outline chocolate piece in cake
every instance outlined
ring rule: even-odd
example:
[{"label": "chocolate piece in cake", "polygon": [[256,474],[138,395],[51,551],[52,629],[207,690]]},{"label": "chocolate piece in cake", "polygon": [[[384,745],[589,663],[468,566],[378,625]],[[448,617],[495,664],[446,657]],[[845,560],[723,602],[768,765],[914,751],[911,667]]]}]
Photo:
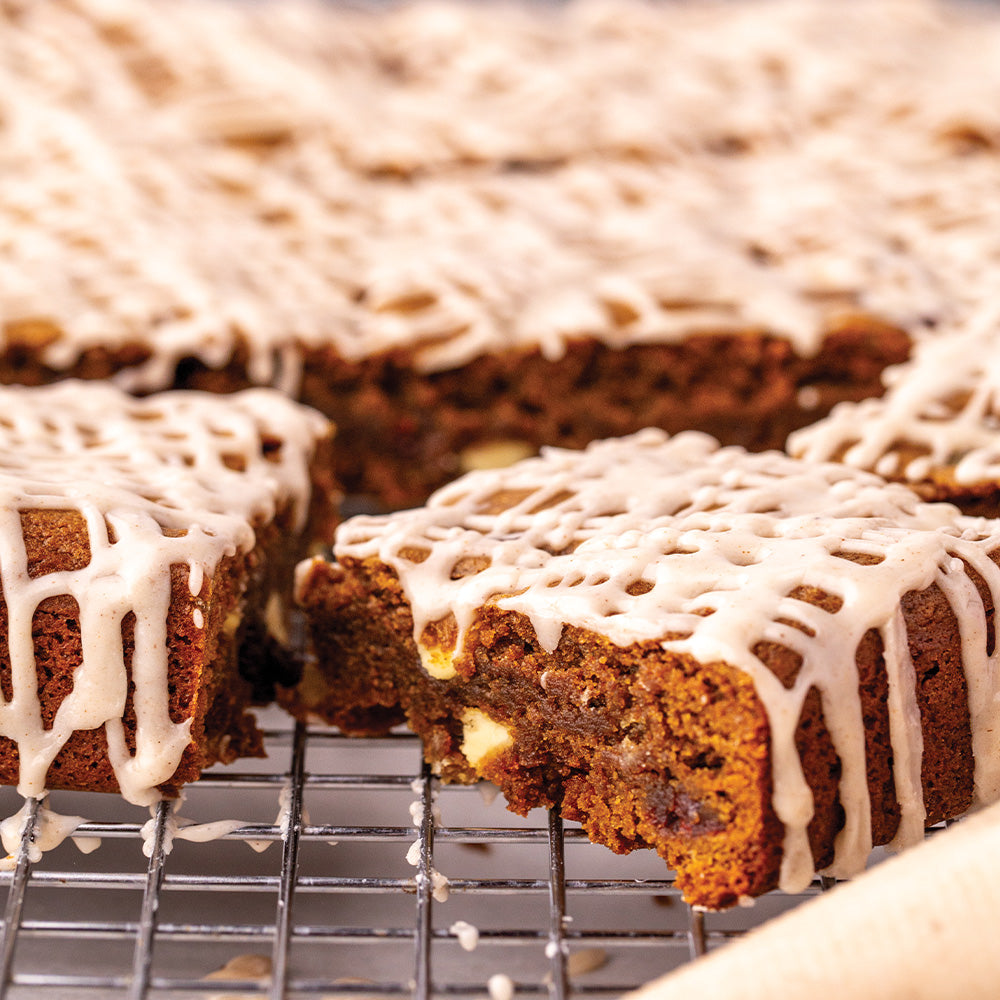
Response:
[{"label": "chocolate piece in cake", "polygon": [[299,711],[318,713],[351,732],[377,732],[404,719],[423,739],[426,757],[444,780],[492,779],[516,812],[552,804],[616,852],[652,846],[672,865],[690,902],[720,908],[773,888],[801,889],[818,869],[844,876],[863,868],[874,843],[902,846],[921,839],[925,827],[1000,795],[992,616],[1000,581],[1000,535],[991,522],[966,518],[950,504],[924,504],[907,488],[834,464],[803,463],[774,452],[750,454],[691,432],[670,439],[651,429],[627,439],[595,443],[582,452],[551,450],[503,470],[471,473],[436,493],[426,507],[393,515],[352,517],[337,530],[333,563],[319,558],[301,564],[297,583],[317,654],[298,691]]},{"label": "chocolate piece in cake", "polygon": [[131,802],[148,803],[177,789],[214,762],[261,754],[261,739],[248,708],[255,697],[268,697],[276,680],[294,680],[282,630],[293,568],[313,534],[332,526],[331,429],[326,419],[270,390],[252,390],[227,397],[175,391],[137,400],[104,383],[63,382],[47,388],[0,388],[0,780],[31,796],[50,788],[120,791]]}]

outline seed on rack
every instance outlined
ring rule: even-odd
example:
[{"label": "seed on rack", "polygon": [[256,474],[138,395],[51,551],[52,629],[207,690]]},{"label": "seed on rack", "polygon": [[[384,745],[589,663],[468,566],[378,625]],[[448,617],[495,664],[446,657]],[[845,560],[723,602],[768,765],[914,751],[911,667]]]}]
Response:
[{"label": "seed on rack", "polygon": [[231,959],[223,966],[205,976],[205,980],[257,980],[266,981],[271,976],[272,966],[270,956],[252,953],[239,955]]},{"label": "seed on rack", "polygon": [[567,970],[570,976],[577,976],[592,972],[602,968],[607,964],[607,954],[603,949],[595,948],[589,948],[571,952],[567,961]]}]

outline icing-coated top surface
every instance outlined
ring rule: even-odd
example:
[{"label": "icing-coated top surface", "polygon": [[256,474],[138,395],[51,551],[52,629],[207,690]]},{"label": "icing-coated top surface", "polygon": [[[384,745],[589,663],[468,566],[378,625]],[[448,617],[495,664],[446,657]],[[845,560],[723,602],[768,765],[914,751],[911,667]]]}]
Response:
[{"label": "icing-coated top surface", "polygon": [[1000,482],[1000,318],[986,314],[983,321],[960,335],[923,341],[910,360],[883,373],[888,386],[885,397],[838,405],[826,419],[791,435],[787,446],[794,455],[811,460],[835,459],[860,468],[872,469],[883,475],[915,482],[933,479],[936,474],[952,478],[959,487]]},{"label": "icing-coated top surface", "polygon": [[[749,454],[692,432],[671,439],[652,429],[628,438],[595,443],[582,452],[552,450],[503,470],[472,473],[437,492],[425,508],[385,516],[353,518],[339,527],[334,552],[340,560],[374,558],[396,570],[413,613],[418,646],[427,624],[454,615],[458,630],[457,656],[476,610],[488,601],[528,616],[544,649],[554,650],[567,623],[590,629],[620,645],[649,640],[707,663],[725,661],[750,674],[770,721],[776,812],[787,828],[782,885],[798,887],[813,874],[805,830],[813,810],[793,737],[806,694],[813,685],[822,692],[826,720],[843,766],[841,797],[847,816],[832,871],[857,872],[872,848],[855,649],[870,628],[882,633],[888,678],[895,781],[902,812],[897,844],[921,839],[924,815],[920,779],[921,734],[900,598],[936,584],[945,592],[959,620],[976,751],[976,795],[981,802],[1000,797],[1000,760],[992,733],[999,731],[997,662],[986,655],[986,621],[968,566],[1000,597],[1000,572],[988,554],[1000,547],[1000,533],[993,522],[965,517],[948,504],[922,504],[908,489],[841,465],[802,463],[777,453]],[[775,642],[801,655],[804,664],[788,689],[752,651],[759,641]],[[801,597],[803,588],[816,588],[835,599],[836,610],[825,610]],[[440,653],[424,662],[445,678]]]},{"label": "icing-coated top surface", "polygon": [[[310,486],[308,464],[317,440],[327,432],[327,421],[270,390],[252,390],[227,397],[180,391],[137,401],[109,385],[68,382],[45,388],[0,387],[0,585],[6,606],[13,698],[0,704],[0,734],[18,743],[21,793],[41,794],[49,765],[73,731],[105,728],[109,756],[124,797],[142,804],[157,799],[156,786],[171,777],[189,740],[190,721],[173,723],[168,715],[167,616],[171,598],[171,565],[189,566],[189,592],[197,598],[222,557],[251,549],[254,543],[254,525],[268,522],[280,505],[290,503],[300,524],[306,515]],[[33,615],[43,599],[68,594],[79,607],[82,661],[49,729],[42,725],[32,635]],[[30,572],[22,529],[22,511],[77,511],[86,524],[90,557],[81,568],[37,574]],[[131,679],[137,723],[135,754],[128,753],[122,722],[128,679],[122,653],[122,620],[131,613],[135,616]],[[205,625],[196,601],[195,627]]]},{"label": "icing-coated top surface", "polygon": [[938,5],[927,0],[761,0],[755,3],[646,4],[633,0],[595,0],[532,6],[427,2],[363,11],[299,0],[229,4],[210,0],[6,0],[0,7],[0,325],[8,338],[43,345],[47,364],[68,366],[85,348],[137,340],[155,346],[152,359],[120,378],[133,388],[168,385],[177,359],[191,354],[214,366],[229,357],[236,336],[247,339],[252,378],[295,388],[301,345],[330,343],[349,359],[394,347],[413,348],[423,370],[453,367],[482,352],[528,344],[557,357],[572,335],[594,335],[621,344],[699,332],[764,327],[812,352],[823,328],[844,312],[869,311],[918,333],[927,322],[960,329],[981,307],[1000,253],[999,111],[992,96],[1000,79],[1000,17],[986,6]]}]

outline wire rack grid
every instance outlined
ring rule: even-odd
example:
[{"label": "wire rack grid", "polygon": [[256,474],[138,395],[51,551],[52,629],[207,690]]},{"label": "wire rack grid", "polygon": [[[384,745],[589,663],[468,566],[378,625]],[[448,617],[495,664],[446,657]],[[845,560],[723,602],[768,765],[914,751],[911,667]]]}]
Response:
[{"label": "wire rack grid", "polygon": [[[417,739],[403,733],[379,740],[352,740],[328,729],[287,723],[268,717],[267,758],[211,771],[188,789],[182,803],[160,803],[149,817],[110,795],[53,792],[49,802],[28,801],[11,863],[0,953],[0,995],[12,998],[179,997],[345,997],[550,997],[617,996],[742,933],[799,900],[775,895],[726,914],[704,914],[685,905],[660,861],[645,851],[619,859],[551,811],[516,818],[482,788],[439,785],[422,763]],[[33,846],[53,816],[70,812],[86,817],[69,839],[39,856]],[[10,794],[5,816],[16,811],[21,800]]]}]

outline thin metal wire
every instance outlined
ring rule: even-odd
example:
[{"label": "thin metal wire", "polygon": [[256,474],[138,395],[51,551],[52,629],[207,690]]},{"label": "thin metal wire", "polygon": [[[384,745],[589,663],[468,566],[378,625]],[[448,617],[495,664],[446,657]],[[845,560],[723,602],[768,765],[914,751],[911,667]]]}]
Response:
[{"label": "thin metal wire", "polygon": [[689,906],[689,926],[688,937],[690,954],[692,959],[705,955],[707,950],[705,920],[704,911]]},{"label": "thin metal wire", "polygon": [[13,880],[6,904],[3,926],[2,946],[0,946],[0,997],[5,996],[11,978],[14,955],[24,904],[31,863],[30,857],[35,835],[40,804],[37,798],[29,798],[26,803],[25,812]]},{"label": "thin metal wire", "polygon": [[[287,769],[279,761],[275,773],[210,771],[196,787],[211,796],[214,789],[282,799],[283,822],[250,823],[228,834],[224,841],[280,841],[280,871],[186,869],[168,853],[170,807],[161,804],[154,817],[151,856],[144,871],[96,871],[31,863],[33,833],[40,805],[29,802],[15,871],[0,876],[9,885],[0,963],[0,996],[12,985],[26,994],[75,989],[124,995],[131,1000],[153,1000],[162,992],[208,997],[219,992],[266,996],[271,1000],[335,994],[405,996],[420,1000],[483,996],[485,983],[455,958],[458,933],[433,927],[436,845],[450,845],[532,852],[531,858],[547,850],[548,870],[544,877],[529,876],[498,861],[480,877],[449,877],[448,894],[485,910],[488,916],[478,940],[486,955],[500,955],[498,967],[511,974],[517,995],[561,1000],[616,996],[641,983],[594,981],[573,971],[572,949],[640,949],[676,966],[744,932],[721,925],[706,929],[704,915],[684,906],[669,874],[645,881],[616,877],[566,877],[566,848],[586,841],[580,829],[565,827],[556,811],[549,813],[546,826],[442,826],[437,808],[438,784],[426,765],[408,774],[323,773],[306,768],[307,752],[356,751],[359,742],[299,724],[294,731],[275,733],[268,749],[289,754]],[[365,794],[384,805],[386,792],[418,792],[417,825],[315,824],[305,818],[305,793]],[[302,870],[302,844],[345,841],[355,846],[411,843],[416,833],[419,846],[416,876],[377,868],[360,874],[310,865]],[[206,953],[232,956],[237,950],[271,954],[271,978],[208,983],[174,956],[194,947],[222,949]],[[586,910],[596,900],[633,910],[633,901],[648,906],[657,899],[668,899],[669,926],[590,925],[569,922],[568,901]],[[28,882],[43,901],[61,891],[74,900],[81,893],[143,892],[139,918],[102,911],[73,912],[73,905],[25,912]],[[53,955],[72,941],[95,942],[94,956],[113,944],[129,946],[132,970],[50,967],[36,957],[49,941]],[[409,963],[399,974],[376,958],[369,964],[379,982],[344,980],[336,973],[337,956],[364,949],[375,957],[393,946],[409,954]],[[367,917],[358,925],[333,923],[327,915],[340,914],[340,898],[364,914],[369,903],[410,917],[379,927]],[[141,840],[138,823],[99,821],[77,827],[79,836]],[[212,921],[183,901],[217,900],[231,893],[238,920]],[[254,921],[252,899],[277,896],[273,920]],[[506,904],[525,916],[521,924],[496,926],[489,916]],[[420,753],[412,736],[372,742],[394,753],[404,747]],[[192,913],[194,920],[177,919],[160,904],[169,895],[181,914]],[[461,795],[465,789],[449,787],[447,795]],[[633,962],[618,966],[633,974]],[[162,947],[163,962],[153,962]],[[170,974],[155,973],[159,964]]]},{"label": "thin metal wire", "polygon": [[565,937],[566,925],[566,891],[564,847],[564,833],[561,817],[556,807],[548,811],[549,869],[549,939],[546,949],[551,964],[549,993],[551,1000],[565,1000],[569,995],[569,980],[566,960],[567,954]]},{"label": "thin metal wire", "polygon": [[428,765],[424,762],[419,782],[420,796],[419,856],[417,874],[415,962],[414,969],[414,1000],[428,1000],[432,994],[431,952],[433,884],[434,878],[433,855],[435,828],[435,809],[433,779]]},{"label": "thin metal wire", "polygon": [[294,733],[293,752],[286,793],[288,797],[287,818],[284,823],[282,860],[278,894],[274,945],[272,955],[271,994],[272,1000],[282,1000],[285,994],[289,963],[289,947],[293,924],[292,908],[298,864],[298,851],[302,826],[303,786],[306,747],[305,726],[297,721]]},{"label": "thin metal wire", "polygon": [[172,812],[172,804],[166,800],[157,804],[154,817],[153,838],[134,952],[131,981],[128,992],[128,1000],[141,1000],[146,996],[152,967],[152,954],[156,923],[165,868],[165,852],[167,822]]}]

